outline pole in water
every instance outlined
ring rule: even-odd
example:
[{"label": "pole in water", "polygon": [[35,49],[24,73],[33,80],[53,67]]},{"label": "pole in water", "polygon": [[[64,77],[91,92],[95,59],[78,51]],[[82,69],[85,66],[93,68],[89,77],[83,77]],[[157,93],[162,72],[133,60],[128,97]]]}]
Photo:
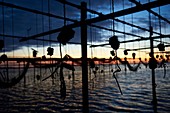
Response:
[{"label": "pole in water", "polygon": [[[152,104],[153,104],[154,113],[157,113],[157,97],[156,97],[155,68],[152,68],[151,71],[152,72],[152,96],[153,96]],[[150,52],[150,57],[151,57],[151,59],[154,59],[154,50],[153,50],[154,48],[153,48],[153,39],[150,34],[150,50],[152,51]],[[151,27],[151,26],[150,26]],[[151,29],[151,28],[150,29]],[[153,61],[153,60],[152,60]]]},{"label": "pole in water", "polygon": [[[81,25],[81,43],[82,59],[82,88],[83,104],[83,113],[87,113],[89,112],[89,108],[88,93],[88,73],[87,58],[87,26],[85,23]],[[86,7],[87,9],[87,4],[85,2],[81,2],[81,8],[82,6],[81,13],[81,21],[82,23],[86,20],[87,16],[87,12]]]}]

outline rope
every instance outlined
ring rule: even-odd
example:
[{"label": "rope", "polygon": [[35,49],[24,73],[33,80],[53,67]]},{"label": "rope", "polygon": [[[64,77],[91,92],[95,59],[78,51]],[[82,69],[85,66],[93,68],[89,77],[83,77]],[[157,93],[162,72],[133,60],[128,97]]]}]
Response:
[{"label": "rope", "polygon": [[[161,21],[160,17],[158,17],[159,19],[159,27],[160,33],[161,35]],[[161,15],[160,6],[159,7],[159,15]],[[162,39],[160,35],[160,41],[162,42]]]},{"label": "rope", "polygon": [[[14,16],[13,7],[12,9],[12,18],[11,16],[12,22],[12,36],[14,36]],[[14,50],[15,48],[14,47],[15,41],[13,37],[13,43],[12,41],[13,45],[13,59],[14,57]]]},{"label": "rope", "polygon": [[[116,81],[117,84],[120,92],[123,96],[122,90],[121,92],[121,88],[115,74],[116,73],[121,71],[121,69],[118,64],[118,61],[116,59],[116,63],[115,68],[118,67],[118,69],[117,69],[113,72],[113,76]],[[117,49],[115,52],[115,57],[117,57]]]},{"label": "rope", "polygon": [[[28,47],[27,45],[28,54],[28,58],[30,58],[30,53],[29,46],[30,48],[29,43],[29,39],[27,42]],[[29,32],[31,29],[32,28],[28,28],[27,31],[27,37],[29,37]]]},{"label": "rope", "polygon": [[[90,26],[90,34],[91,42],[91,46],[93,43],[93,39],[92,30],[92,26]],[[91,58],[93,58],[93,48],[91,48]],[[89,9],[91,9],[91,0],[89,0]],[[91,20],[91,16],[90,14],[90,18]]]},{"label": "rope", "polygon": [[29,67],[29,64],[31,63],[27,62],[26,66],[25,66],[21,75],[19,73],[19,75],[16,79],[14,76],[13,80],[12,78],[10,82],[6,82],[0,81],[0,87],[3,88],[9,88],[15,85],[21,81],[23,77],[25,77],[26,74]]},{"label": "rope", "polygon": [[125,59],[125,61],[122,61],[120,58],[116,57],[114,58],[117,60],[118,60],[123,64],[127,65],[127,67],[128,67],[130,71],[137,71],[139,66],[140,66],[140,61],[137,66],[131,66],[129,62]]},{"label": "rope", "polygon": [[[44,32],[44,16],[42,14],[42,32]],[[44,5],[43,0],[42,1],[42,5],[41,3],[42,7],[41,8],[43,9],[41,9],[43,13]],[[45,54],[44,45],[45,45],[43,40],[43,56]],[[44,37],[43,35],[43,39],[44,41]]]},{"label": "rope", "polygon": [[[113,28],[113,32],[115,29],[115,21],[114,20],[115,18],[113,16],[113,23],[111,24],[113,24],[112,28],[113,26],[112,30]],[[114,0],[112,0],[112,12],[114,12]],[[115,34],[115,33],[114,31],[113,34],[114,36]]]},{"label": "rope", "polygon": [[[151,13],[149,12],[148,11],[149,15],[149,27],[151,28],[152,25],[151,20]],[[147,1],[150,2],[150,0]]]},{"label": "rope", "polygon": [[[51,28],[51,23],[50,19],[51,17],[49,15],[48,20],[48,22],[49,26],[48,24],[49,30],[50,32]],[[48,0],[48,13],[50,14],[50,0]],[[49,36],[49,40],[51,40],[51,35],[50,33]],[[51,46],[51,41],[50,42],[50,48]],[[51,56],[50,57],[51,59]]]},{"label": "rope", "polygon": [[[125,30],[125,24],[123,24],[124,26],[123,25],[124,31],[124,41],[125,41],[126,36],[125,33],[126,28]],[[123,11],[124,9],[124,4],[125,4],[124,0],[123,1]],[[123,21],[125,21],[125,16],[123,16]],[[124,46],[126,50],[126,44],[124,43]]]},{"label": "rope", "polygon": [[[133,21],[133,12],[131,15],[132,21],[132,26],[134,22]],[[133,32],[133,25],[132,27],[132,34]],[[133,44],[133,49],[134,47],[134,42]],[[131,2],[131,6],[132,8],[132,4]],[[133,37],[133,39],[134,39],[134,38]]]},{"label": "rope", "polygon": [[[4,6],[2,6],[2,31],[4,36],[5,30],[5,25],[4,12],[5,14],[4,10]],[[4,50],[3,51],[5,55],[5,38],[6,37],[2,36],[4,41]],[[1,1],[4,2],[4,0]]]},{"label": "rope", "polygon": [[[38,14],[36,14],[36,35],[38,32],[38,21],[37,23],[38,19]],[[37,41],[37,52],[38,50],[38,39]]]},{"label": "rope", "polygon": [[[63,101],[66,97],[66,87],[64,78],[63,73],[63,66],[60,66],[60,97]],[[66,10],[65,3],[63,4],[64,14],[64,27],[66,24],[66,18],[65,20],[66,14]],[[60,44],[60,51],[61,65],[63,62],[62,55],[61,42]]]}]

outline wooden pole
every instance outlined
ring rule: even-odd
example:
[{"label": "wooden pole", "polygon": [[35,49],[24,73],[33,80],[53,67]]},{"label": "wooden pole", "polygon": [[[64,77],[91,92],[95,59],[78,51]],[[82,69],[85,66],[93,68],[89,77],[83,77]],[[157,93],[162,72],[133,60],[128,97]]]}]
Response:
[{"label": "wooden pole", "polygon": [[88,73],[87,58],[87,24],[85,24],[85,21],[87,17],[87,12],[86,7],[87,9],[87,4],[85,2],[81,2],[82,9],[81,10],[81,22],[84,24],[81,24],[81,43],[82,59],[82,88],[83,104],[83,113],[88,113],[89,111],[89,107],[88,103],[89,105],[88,98]]},{"label": "wooden pole", "polygon": [[[156,90],[155,76],[155,68],[153,68],[151,69],[152,79],[152,94],[153,100],[152,101],[154,112],[155,113],[157,113],[157,103]],[[154,58],[154,52],[153,43],[153,39],[150,34],[150,52],[151,50],[150,55],[151,59],[155,59]],[[154,60],[152,60],[152,61],[153,61]]]}]

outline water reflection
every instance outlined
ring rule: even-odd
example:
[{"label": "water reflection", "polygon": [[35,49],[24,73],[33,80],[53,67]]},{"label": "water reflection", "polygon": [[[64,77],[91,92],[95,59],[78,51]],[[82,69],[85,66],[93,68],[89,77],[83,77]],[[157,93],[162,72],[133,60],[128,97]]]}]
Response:
[{"label": "water reflection", "polygon": [[[67,94],[65,100],[61,100],[60,97],[59,77],[57,75],[52,85],[52,78],[42,82],[38,81],[34,83],[33,78],[33,70],[29,69],[29,73],[27,75],[27,83],[25,88],[23,81],[15,86],[11,88],[7,89],[0,89],[0,112],[20,112],[24,113],[31,112],[82,112],[82,97],[81,74],[80,67],[76,67],[76,70],[74,74],[74,83],[72,77],[70,78],[67,76],[71,73],[66,72],[64,73],[66,85],[66,90]],[[151,102],[152,98],[151,81],[150,70],[143,67],[136,72],[132,72],[128,71],[126,73],[123,71],[117,74],[116,76],[122,89],[123,95],[121,95],[118,88],[115,80],[112,76],[107,70],[109,70],[109,67],[105,66],[105,71],[104,73],[100,71],[96,75],[95,79],[89,79],[89,102],[90,112],[153,112],[153,110]],[[167,75],[165,80],[163,77],[163,70],[164,69],[160,68],[156,70],[157,95],[158,103],[158,112],[170,112],[169,108],[170,104],[170,84],[169,86],[170,78],[167,76],[170,75],[170,69],[167,67]],[[94,77],[91,73],[91,78]],[[49,72],[46,70],[48,75]],[[46,74],[42,76],[47,76]],[[121,64],[122,68],[124,68]]]}]

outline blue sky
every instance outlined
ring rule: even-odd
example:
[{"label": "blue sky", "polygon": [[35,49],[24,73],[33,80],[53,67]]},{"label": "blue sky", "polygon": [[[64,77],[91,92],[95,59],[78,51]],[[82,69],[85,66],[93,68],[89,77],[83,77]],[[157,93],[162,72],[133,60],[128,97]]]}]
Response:
[{"label": "blue sky", "polygon": [[[16,36],[25,37],[30,36],[61,27],[64,25],[64,21],[60,19],[52,18],[54,17],[48,18],[50,17],[39,15],[41,14],[36,14],[13,8],[7,7],[3,7],[0,4],[0,23],[4,23],[0,25],[0,34],[12,35]],[[0,54],[6,54],[9,56],[20,56],[25,57],[32,56],[32,52],[31,48],[37,49],[38,53],[38,58],[45,54],[47,57],[47,48],[50,46],[54,48],[54,55],[51,57],[59,57],[59,44],[55,42],[55,43],[44,42],[40,41],[32,40],[25,42],[19,42],[19,39],[15,39],[7,37],[0,36],[0,39],[3,39],[5,42],[5,48],[0,51]],[[63,9],[63,5],[55,0],[49,0],[49,4],[50,8],[48,8],[48,0],[0,0],[0,1],[36,10],[50,13],[59,16],[64,16]],[[113,36],[113,32],[108,31],[104,30],[98,28],[88,27],[88,44],[99,44],[108,43],[108,39]],[[118,17],[117,19],[125,21],[139,26],[145,28],[149,29],[149,14],[147,11],[143,11],[133,14],[127,15],[123,17]],[[87,2],[88,8],[104,14],[112,13],[111,6],[111,0],[83,0],[83,1]],[[145,31],[126,25],[124,26],[122,23],[115,21],[115,25],[114,29],[124,32],[131,33],[144,37],[149,37],[149,32]],[[107,47],[88,48],[88,57],[104,57],[108,58],[111,56],[109,52],[113,49]],[[119,56],[124,57],[123,52],[124,48],[129,49],[144,47],[149,47],[149,41],[143,41],[131,43],[121,44],[118,53]],[[74,57],[81,57],[81,45],[67,44],[66,46],[62,46],[63,54],[69,54]],[[80,21],[80,10],[67,5],[66,6],[66,17],[76,20]],[[115,9],[114,7],[115,12],[128,8],[136,6],[127,0],[115,0],[114,5],[115,3]],[[170,14],[169,16],[170,9],[170,5],[160,6],[160,12],[161,16],[166,17],[170,22]],[[154,31],[159,33],[160,31],[159,19],[155,16],[151,14],[151,20]],[[170,30],[169,24],[164,21],[161,21],[161,34],[169,34]],[[119,33],[115,33],[118,37],[119,41],[129,40],[133,39],[137,39],[139,37],[133,37],[128,35],[124,35]],[[97,25],[108,28],[112,28],[112,21],[110,20],[99,22],[94,24]],[[73,29],[76,31],[74,38],[69,41],[74,42],[80,42],[80,27]],[[37,38],[39,39],[46,39],[57,40],[58,33],[53,34],[42,37]],[[146,55],[144,51],[150,51],[148,50],[144,50],[135,53],[140,57]],[[69,2],[80,5],[82,0],[74,0],[69,0]],[[91,18],[97,17],[98,15],[88,13],[88,19]],[[141,4],[146,4],[149,0],[144,0],[140,0]],[[153,9],[153,11],[159,13],[158,7]],[[170,39],[161,39],[166,42],[170,42]],[[132,57],[131,54],[134,51],[130,52],[128,57]],[[67,21],[66,24],[70,24],[73,22]],[[155,47],[159,42],[154,42]],[[167,52],[170,48],[166,48]],[[155,0],[151,0],[151,2]],[[154,50],[157,51],[157,49]]]}]

